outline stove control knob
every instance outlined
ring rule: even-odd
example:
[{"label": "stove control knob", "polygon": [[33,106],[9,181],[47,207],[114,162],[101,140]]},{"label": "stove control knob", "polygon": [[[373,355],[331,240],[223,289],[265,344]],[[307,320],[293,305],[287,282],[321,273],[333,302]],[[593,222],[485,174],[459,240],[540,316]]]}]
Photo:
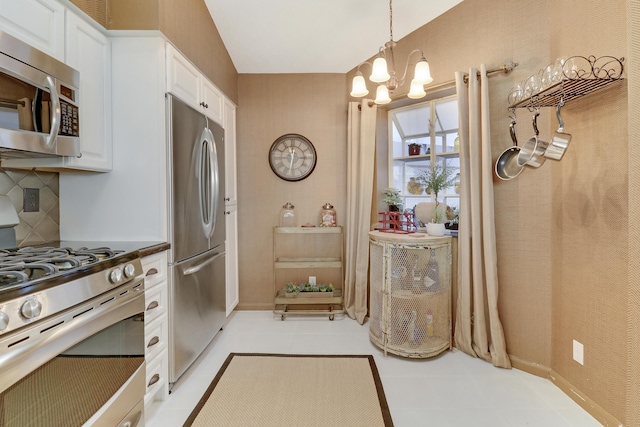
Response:
[{"label": "stove control knob", "polygon": [[111,283],[115,284],[121,281],[122,279],[122,271],[119,269],[113,269],[109,275],[109,279],[111,282]]},{"label": "stove control knob", "polygon": [[8,327],[9,321],[10,320],[8,315],[4,312],[0,311],[0,331],[4,330]]},{"label": "stove control knob", "polygon": [[37,299],[33,298],[28,298],[21,307],[21,315],[27,319],[32,319],[37,317],[41,314],[42,310],[42,305]]},{"label": "stove control knob", "polygon": [[130,278],[134,276],[135,272],[135,266],[132,264],[126,264],[124,268],[124,275],[126,278]]}]

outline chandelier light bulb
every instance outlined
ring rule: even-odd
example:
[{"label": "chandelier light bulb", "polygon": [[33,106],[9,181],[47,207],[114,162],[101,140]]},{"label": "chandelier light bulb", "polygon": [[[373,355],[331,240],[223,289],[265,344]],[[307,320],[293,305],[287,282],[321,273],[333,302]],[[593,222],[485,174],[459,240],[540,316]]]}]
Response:
[{"label": "chandelier light bulb", "polygon": [[379,83],[385,82],[390,79],[390,76],[387,69],[387,62],[383,56],[377,56],[373,63],[372,69],[372,73],[369,79],[374,82]]},{"label": "chandelier light bulb", "polygon": [[359,70],[354,77],[352,83],[352,90],[350,94],[353,97],[361,97],[366,96],[369,92],[366,86],[366,82],[361,72]]},{"label": "chandelier light bulb", "polygon": [[418,99],[423,97],[427,94],[426,93],[424,89],[424,85],[420,82],[415,79],[413,79],[411,83],[410,90],[410,92],[406,95],[410,98],[414,99]]},{"label": "chandelier light bulb", "polygon": [[392,101],[391,100],[387,87],[385,86],[387,85],[382,84],[377,87],[375,103],[378,104],[386,104]]},{"label": "chandelier light bulb", "polygon": [[415,66],[414,81],[424,84],[432,83],[433,79],[430,73],[430,67],[428,63],[423,56]]}]

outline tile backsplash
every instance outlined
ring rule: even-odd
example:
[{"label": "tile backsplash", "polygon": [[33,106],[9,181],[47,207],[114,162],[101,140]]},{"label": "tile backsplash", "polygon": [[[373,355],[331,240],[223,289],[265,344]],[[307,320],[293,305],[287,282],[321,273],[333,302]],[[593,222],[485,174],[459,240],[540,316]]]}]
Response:
[{"label": "tile backsplash", "polygon": [[[12,201],[20,219],[20,223],[15,228],[18,246],[38,244],[59,240],[59,174],[55,172],[49,172],[25,170],[5,169],[0,168],[0,194],[8,196]],[[39,197],[40,207],[38,212],[25,212],[23,208],[23,188],[39,188]]]}]

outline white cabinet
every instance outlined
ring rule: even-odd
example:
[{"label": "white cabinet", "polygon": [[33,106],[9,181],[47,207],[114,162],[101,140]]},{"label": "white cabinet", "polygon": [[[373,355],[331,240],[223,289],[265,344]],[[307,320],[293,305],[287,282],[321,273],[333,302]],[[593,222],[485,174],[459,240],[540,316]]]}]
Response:
[{"label": "white cabinet", "polygon": [[165,78],[165,41],[158,37],[124,37],[113,36],[111,40],[112,53],[113,169],[110,174],[60,173],[60,237],[71,240],[137,240],[141,241],[168,240],[167,169]]},{"label": "white cabinet", "polygon": [[200,104],[200,90],[201,78],[200,73],[177,49],[167,42],[166,54],[167,58],[167,91],[177,96],[187,103],[195,107]]},{"label": "white cabinet", "polygon": [[167,71],[167,91],[175,95],[193,107],[202,111],[210,118],[218,123],[222,123],[224,95],[186,58],[171,44],[167,43],[166,55]]},{"label": "white cabinet", "polygon": [[226,262],[226,310],[228,316],[239,303],[238,251],[238,227],[237,194],[236,153],[236,106],[229,100],[225,98],[223,101],[223,126],[225,130],[225,200],[226,232],[226,249],[227,253]]},{"label": "white cabinet", "polygon": [[80,145],[82,154],[81,158],[69,157],[47,158],[3,159],[3,166],[13,168],[36,168],[42,170],[51,170],[72,169],[103,172],[112,170],[111,83],[111,42],[101,31],[70,11],[66,11],[65,63],[79,71],[80,77]]},{"label": "white cabinet", "polygon": [[22,40],[62,62],[65,58],[65,9],[63,5],[54,0],[0,0],[0,29]]},{"label": "white cabinet", "polygon": [[221,91],[216,88],[213,84],[202,75],[201,96],[201,100],[199,104],[204,108],[204,111],[207,116],[216,122],[221,124],[223,115],[223,104],[224,96]]},{"label": "white cabinet", "polygon": [[224,101],[224,120],[223,127],[225,131],[225,201],[227,205],[232,204],[237,204],[237,184],[236,161],[236,106],[226,98]]},{"label": "white cabinet", "polygon": [[146,374],[145,413],[148,418],[155,411],[158,402],[164,401],[168,395],[168,301],[167,256],[165,251],[142,258],[143,273],[145,278],[145,350]]},{"label": "white cabinet", "polygon": [[239,302],[238,260],[238,222],[237,205],[227,205],[225,209],[226,239],[226,315],[229,316]]},{"label": "white cabinet", "polygon": [[72,13],[67,12],[66,63],[80,72],[80,106],[81,120],[80,139],[82,158],[64,158],[65,166],[70,168],[99,171],[110,171],[112,167],[111,110],[111,47],[110,40],[102,33]]}]

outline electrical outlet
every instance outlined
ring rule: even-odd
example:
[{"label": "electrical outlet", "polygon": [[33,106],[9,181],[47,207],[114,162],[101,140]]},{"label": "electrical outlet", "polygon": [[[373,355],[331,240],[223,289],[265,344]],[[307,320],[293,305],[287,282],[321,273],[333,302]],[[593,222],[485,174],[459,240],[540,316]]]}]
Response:
[{"label": "electrical outlet", "polygon": [[310,285],[314,286],[315,284],[316,286],[316,276],[309,276],[309,281]]},{"label": "electrical outlet", "polygon": [[23,208],[24,212],[39,212],[39,188],[23,188]]},{"label": "electrical outlet", "polygon": [[573,340],[573,358],[574,360],[582,365],[584,365],[584,345],[579,342],[575,340]]}]

